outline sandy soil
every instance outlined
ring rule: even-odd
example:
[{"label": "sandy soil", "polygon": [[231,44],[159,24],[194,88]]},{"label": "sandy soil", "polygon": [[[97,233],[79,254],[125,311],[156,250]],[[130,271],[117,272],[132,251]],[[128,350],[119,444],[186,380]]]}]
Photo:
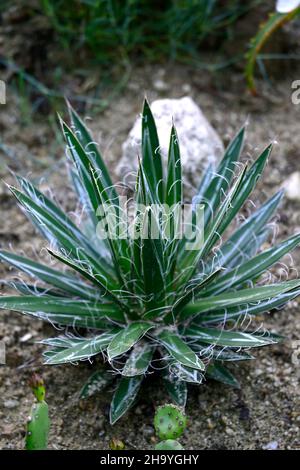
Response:
[{"label": "sandy soil", "polygon": [[[255,99],[244,93],[243,77],[237,74],[226,79],[183,67],[170,68],[152,67],[135,70],[125,91],[115,99],[104,113],[96,115],[91,108],[85,113],[93,117],[91,125],[113,172],[120,155],[121,144],[140,110],[144,93],[152,100],[159,96],[178,97],[190,94],[201,107],[226,144],[245,120],[249,121],[246,151],[254,158],[262,148],[272,140],[277,141],[264,178],[252,200],[257,204],[280,188],[289,174],[300,169],[300,150],[299,127],[300,106],[292,105],[290,83],[297,78],[297,72],[271,90],[260,84],[261,97]],[[52,423],[50,442],[50,449],[107,449],[112,436],[124,441],[127,448],[151,448],[155,440],[152,424],[154,407],[166,399],[155,382],[148,384],[136,407],[112,428],[108,422],[109,392],[94,396],[84,402],[77,400],[78,391],[94,367],[85,363],[78,366],[41,367],[41,347],[34,342],[54,333],[51,327],[12,312],[0,312],[0,339],[5,341],[7,352],[7,365],[0,368],[0,449],[23,448],[24,425],[32,400],[26,381],[33,370],[41,372],[46,382]],[[300,339],[299,303],[295,301],[282,311],[268,316],[264,321],[267,327],[286,336],[287,340],[278,346],[256,352],[256,361],[232,367],[242,386],[241,392],[209,381],[199,387],[191,387],[187,408],[189,425],[182,442],[187,449],[260,449],[265,448],[300,449],[299,371],[292,361],[292,342]],[[11,93],[7,105],[0,110],[0,128],[6,148],[6,160],[14,170],[42,180],[44,186],[50,184],[59,199],[68,211],[74,208],[72,197],[66,187],[63,150],[54,139],[50,125],[37,115],[27,124],[22,123],[18,98]],[[10,243],[14,250],[30,255],[34,251],[40,252],[44,244],[18,209],[2,183],[0,193],[1,206],[0,247],[7,247]],[[279,210],[277,239],[281,239],[300,231],[300,203],[285,201]],[[156,91],[152,80],[143,77],[152,77],[165,80],[168,89],[163,93]],[[11,275],[4,265],[0,265],[0,279]],[[2,164],[1,175],[7,182],[13,180]],[[293,254],[295,268],[300,264],[300,249]],[[14,152],[13,157],[7,157],[8,148]],[[1,291],[10,292],[2,284]]]}]

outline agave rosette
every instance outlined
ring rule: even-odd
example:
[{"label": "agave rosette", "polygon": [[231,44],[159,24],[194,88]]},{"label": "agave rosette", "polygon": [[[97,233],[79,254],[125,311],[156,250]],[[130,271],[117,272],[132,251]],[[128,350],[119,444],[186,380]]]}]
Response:
[{"label": "agave rosette", "polygon": [[0,297],[0,308],[22,312],[64,327],[66,334],[41,341],[49,348],[44,352],[46,364],[74,363],[101,355],[114,373],[107,368],[96,370],[82,389],[81,396],[85,397],[105,387],[117,376],[118,383],[112,399],[110,417],[112,423],[116,422],[134,402],[144,378],[151,372],[159,373],[171,398],[182,407],[186,403],[187,383],[200,384],[205,375],[235,387],[240,385],[224,363],[252,359],[249,349],[277,343],[281,337],[255,329],[244,329],[242,320],[246,315],[250,318],[280,307],[300,294],[300,279],[264,284],[260,279],[266,271],[300,243],[300,235],[296,235],[263,252],[259,249],[270,233],[269,224],[282,198],[282,192],[277,193],[254,211],[243,223],[233,230],[227,229],[254,189],[264,169],[271,150],[269,145],[251,165],[237,165],[243,148],[244,132],[243,127],[229,145],[216,171],[209,169],[204,175],[193,201],[189,222],[196,234],[200,229],[194,216],[199,206],[203,208],[202,244],[196,249],[187,249],[188,237],[175,237],[176,214],[171,212],[168,237],[160,215],[153,207],[181,207],[183,200],[180,149],[175,127],[171,129],[169,151],[166,172],[163,164],[156,127],[149,105],[145,100],[142,118],[142,149],[134,200],[146,209],[142,212],[136,211],[131,224],[135,234],[142,234],[154,224],[158,234],[156,238],[136,236],[123,231],[120,237],[96,237],[98,224],[110,234],[110,225],[106,212],[112,209],[120,228],[123,213],[117,188],[113,183],[97,147],[83,122],[70,106],[71,127],[62,121],[62,127],[73,166],[71,172],[75,188],[87,216],[80,228],[73,219],[24,177],[16,177],[20,188],[9,187],[28,216],[49,243],[49,252],[65,269],[51,267],[4,250],[0,250],[0,259],[39,281],[38,285],[24,282],[14,284],[21,295]]}]

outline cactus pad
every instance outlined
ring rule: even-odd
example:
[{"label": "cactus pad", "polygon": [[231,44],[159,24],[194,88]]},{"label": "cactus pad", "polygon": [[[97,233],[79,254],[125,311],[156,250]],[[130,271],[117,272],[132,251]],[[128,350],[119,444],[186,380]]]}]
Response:
[{"label": "cactus pad", "polygon": [[27,425],[26,438],[26,450],[43,450],[47,448],[50,423],[48,413],[48,407],[47,403],[43,401],[34,404],[31,409],[31,414],[28,419]]},{"label": "cactus pad", "polygon": [[168,404],[158,408],[155,414],[154,423],[155,429],[157,434],[159,438],[165,440],[169,440],[176,439],[180,437],[184,431],[186,426],[186,417],[183,411],[178,407],[172,404]]},{"label": "cactus pad", "polygon": [[172,439],[168,439],[160,442],[155,446],[155,450],[183,450],[183,448],[181,444],[177,441]]}]

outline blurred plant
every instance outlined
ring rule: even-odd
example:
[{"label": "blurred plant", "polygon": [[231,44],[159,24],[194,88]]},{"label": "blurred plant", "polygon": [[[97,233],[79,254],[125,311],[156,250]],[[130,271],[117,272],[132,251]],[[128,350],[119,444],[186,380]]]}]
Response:
[{"label": "blurred plant", "polygon": [[113,450],[123,450],[125,449],[125,445],[124,442],[116,438],[112,438],[112,439],[109,444],[110,449]]},{"label": "blurred plant", "polygon": [[[281,200],[281,190],[261,206],[227,237],[232,222],[254,189],[264,169],[271,151],[270,144],[251,165],[244,165],[239,161],[244,141],[244,127],[239,131],[226,150],[223,158],[216,170],[209,169],[204,173],[198,190],[190,205],[186,223],[198,243],[200,233],[202,242],[197,244],[184,232],[180,235],[181,213],[177,210],[183,206],[182,178],[179,141],[174,125],[171,130],[168,160],[165,172],[155,123],[149,104],[145,100],[142,118],[142,150],[134,197],[137,208],[124,230],[124,202],[113,183],[96,144],[76,112],[69,106],[71,127],[61,121],[70,161],[70,174],[82,208],[80,226],[52,200],[25,178],[16,176],[20,189],[10,186],[10,190],[31,221],[50,244],[48,251],[54,261],[58,260],[65,269],[57,269],[4,250],[0,250],[0,259],[42,283],[20,282],[13,285],[22,295],[0,297],[0,308],[19,311],[65,328],[65,334],[41,341],[50,348],[45,352],[46,364],[74,363],[100,355],[106,358],[112,370],[100,370],[93,374],[81,392],[82,399],[104,389],[118,374],[119,380],[111,402],[110,417],[112,425],[133,405],[145,376],[160,371],[167,391],[175,403],[184,408],[187,396],[187,383],[201,384],[206,369],[211,378],[236,387],[240,385],[223,363],[253,359],[248,350],[278,342],[281,337],[251,326],[249,319],[283,305],[300,294],[300,279],[265,284],[267,271],[300,243],[300,234],[296,235],[264,251],[258,252],[270,233],[269,222]],[[171,208],[167,222],[164,216],[166,206]],[[199,208],[203,216],[198,220]],[[129,205],[134,202],[125,198]]]},{"label": "blurred plant", "polygon": [[167,404],[158,408],[155,414],[154,420],[154,424],[157,435],[161,440],[155,447],[155,450],[182,450],[183,448],[177,440],[183,433],[186,427],[187,422],[186,417],[182,409],[172,404]]},{"label": "blurred plant", "polygon": [[254,78],[254,71],[257,58],[265,44],[272,35],[286,23],[292,20],[300,14],[300,1],[296,0],[278,0],[276,3],[276,12],[270,14],[268,20],[260,25],[257,35],[251,40],[249,50],[246,55],[247,62],[246,64],[245,73],[248,89],[253,95],[257,94]]},{"label": "blurred plant", "polygon": [[48,406],[45,400],[45,388],[43,379],[34,373],[29,383],[36,398],[37,402],[32,405],[31,412],[27,423],[26,438],[26,442],[25,444],[26,450],[43,450],[47,449],[49,431],[50,427],[50,422],[48,414]]},{"label": "blurred plant", "polygon": [[40,0],[44,13],[48,16],[59,39],[66,48],[71,46],[74,51],[86,48],[94,60],[103,64],[111,66],[112,62],[118,64],[126,62],[132,57],[153,60],[159,60],[166,58],[186,60],[193,57],[199,58],[199,47],[206,41],[214,40],[214,48],[220,47],[227,38],[234,33],[234,25],[238,18],[254,6],[262,2],[255,0],[246,3],[240,0],[233,0],[225,2],[218,0],[169,0],[162,2],[158,0],[77,0],[73,2],[66,0]]}]

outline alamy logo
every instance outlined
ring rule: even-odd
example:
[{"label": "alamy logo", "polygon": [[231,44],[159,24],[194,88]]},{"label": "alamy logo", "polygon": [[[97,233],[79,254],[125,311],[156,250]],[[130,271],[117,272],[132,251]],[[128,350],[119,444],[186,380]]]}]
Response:
[{"label": "alamy logo", "polygon": [[291,88],[294,90],[291,95],[291,100],[293,104],[298,105],[300,104],[300,80],[294,80],[291,85]]},{"label": "alamy logo", "polygon": [[152,204],[148,206],[141,204],[128,205],[127,197],[119,197],[119,205],[108,204],[104,204],[98,207],[97,214],[98,219],[97,230],[97,236],[101,239],[109,239],[113,240],[130,238],[134,240],[141,239],[150,239],[154,240],[163,239],[166,241],[178,240],[184,238],[186,241],[185,250],[198,250],[203,246],[204,240],[204,205],[200,204],[182,204],[178,203],[171,206],[164,204]]},{"label": "alamy logo", "polygon": [[6,104],[6,85],[4,81],[2,80],[0,80],[0,104]]}]

